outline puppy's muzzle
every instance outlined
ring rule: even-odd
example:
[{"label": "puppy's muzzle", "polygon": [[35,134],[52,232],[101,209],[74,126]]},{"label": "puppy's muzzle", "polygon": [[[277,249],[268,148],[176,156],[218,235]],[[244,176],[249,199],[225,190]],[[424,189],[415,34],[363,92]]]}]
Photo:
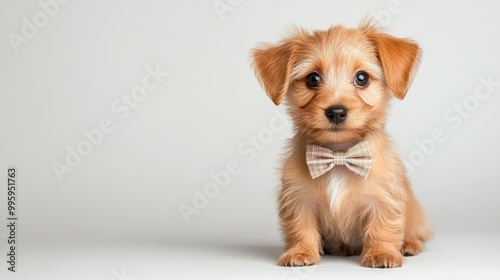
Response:
[{"label": "puppy's muzzle", "polygon": [[341,105],[335,105],[330,107],[325,110],[325,114],[329,121],[333,123],[338,124],[342,123],[347,117],[347,113],[348,111],[346,107]]}]

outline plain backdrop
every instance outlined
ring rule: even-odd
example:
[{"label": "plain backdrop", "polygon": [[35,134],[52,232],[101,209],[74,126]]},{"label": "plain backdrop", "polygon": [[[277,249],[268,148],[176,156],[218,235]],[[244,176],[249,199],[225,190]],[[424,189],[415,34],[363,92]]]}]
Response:
[{"label": "plain backdrop", "polygon": [[[500,118],[500,53],[498,1],[301,1],[116,1],[72,1],[47,8],[48,1],[4,1],[0,2],[0,79],[0,129],[0,182],[6,182],[7,166],[15,165],[19,170],[18,212],[19,264],[26,277],[41,259],[57,245],[70,252],[82,247],[114,244],[116,252],[130,244],[148,244],[154,247],[188,244],[236,244],[243,246],[273,246],[277,248],[265,262],[274,266],[281,244],[275,198],[279,180],[279,160],[291,134],[291,126],[262,90],[252,71],[249,51],[260,42],[277,42],[294,25],[310,29],[325,29],[337,23],[355,28],[366,15],[376,15],[391,35],[416,39],[423,50],[422,64],[406,99],[392,103],[388,126],[402,158],[407,162],[414,191],[432,222],[437,237],[469,235],[498,246],[500,211],[499,196],[500,136],[497,122]],[[53,166],[66,163],[69,151],[85,146],[86,133],[97,130],[104,119],[115,128],[85,150],[87,154],[59,180]],[[227,168],[235,169],[224,188],[214,188],[214,176]],[[157,86],[145,92],[140,88],[152,71],[168,73],[157,80]],[[6,223],[6,183],[2,183],[0,195],[0,225]],[[7,227],[0,226],[0,253],[5,256]],[[69,263],[85,263],[85,257],[68,258],[62,250],[57,256]],[[175,260],[190,263],[194,258],[189,254],[179,254]],[[436,129],[444,135],[439,143],[431,139]],[[188,222],[180,211],[192,206]],[[105,268],[100,280],[113,277]],[[141,100],[125,104],[134,93]],[[200,193],[208,190],[209,197],[199,200]],[[49,271],[49,266],[38,267],[40,273]],[[44,9],[48,9],[52,15],[43,17]],[[36,31],[25,26],[37,23]],[[66,272],[74,276],[78,267]],[[2,263],[0,273],[7,273]],[[37,259],[28,259],[34,253]]]}]

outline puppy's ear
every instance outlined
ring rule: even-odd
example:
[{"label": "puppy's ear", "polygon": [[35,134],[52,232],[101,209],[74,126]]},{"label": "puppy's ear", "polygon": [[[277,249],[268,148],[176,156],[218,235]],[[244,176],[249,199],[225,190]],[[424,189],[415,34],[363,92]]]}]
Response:
[{"label": "puppy's ear", "polygon": [[378,32],[375,28],[365,27],[365,32],[376,47],[378,54],[378,58],[383,70],[386,84],[398,99],[403,99],[405,96],[411,84],[413,77],[417,71],[421,56],[421,50],[416,42],[408,39],[397,38],[384,33]]},{"label": "puppy's ear", "polygon": [[290,76],[291,60],[293,44],[291,39],[284,41],[278,45],[266,45],[260,48],[253,49],[251,53],[253,60],[253,64],[256,75],[274,104],[279,105],[286,93],[288,89],[290,81]]}]

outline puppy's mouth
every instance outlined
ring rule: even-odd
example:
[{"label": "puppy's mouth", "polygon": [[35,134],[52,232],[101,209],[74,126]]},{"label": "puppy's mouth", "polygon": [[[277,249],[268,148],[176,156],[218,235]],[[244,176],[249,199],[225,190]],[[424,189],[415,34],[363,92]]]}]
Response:
[{"label": "puppy's mouth", "polygon": [[339,132],[346,131],[346,129],[341,127],[335,126],[335,127],[327,129],[328,131],[335,132]]},{"label": "puppy's mouth", "polygon": [[348,126],[345,124],[340,125],[336,124],[328,124],[330,125],[321,126],[306,130],[308,132],[308,136],[317,141],[322,143],[343,142],[349,141],[360,138],[363,138],[362,133],[354,127]]},{"label": "puppy's mouth", "polygon": [[349,130],[344,127],[336,126],[332,126],[334,127],[324,128],[318,128],[314,130],[318,131],[329,132],[333,132],[337,133],[346,131]]}]

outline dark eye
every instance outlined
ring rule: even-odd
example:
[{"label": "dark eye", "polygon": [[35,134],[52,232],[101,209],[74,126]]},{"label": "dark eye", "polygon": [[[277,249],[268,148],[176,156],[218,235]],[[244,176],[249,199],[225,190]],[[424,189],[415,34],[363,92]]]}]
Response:
[{"label": "dark eye", "polygon": [[358,71],[355,75],[354,82],[358,87],[363,88],[367,86],[369,82],[369,77],[367,73],[363,71]]},{"label": "dark eye", "polygon": [[317,87],[320,83],[321,82],[321,78],[319,74],[315,72],[311,73],[306,77],[306,84],[308,88],[313,88]]}]

